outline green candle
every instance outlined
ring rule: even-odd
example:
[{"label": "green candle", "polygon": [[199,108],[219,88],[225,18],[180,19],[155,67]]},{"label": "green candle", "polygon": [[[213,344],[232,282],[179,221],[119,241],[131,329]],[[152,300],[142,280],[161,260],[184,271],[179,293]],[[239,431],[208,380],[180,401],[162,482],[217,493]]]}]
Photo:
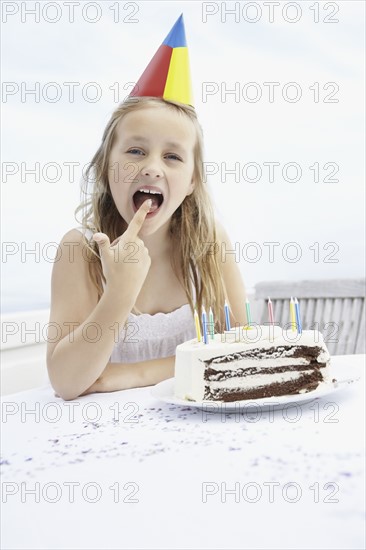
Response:
[{"label": "green candle", "polygon": [[246,307],[247,323],[249,325],[251,325],[251,318],[250,305],[248,299],[246,299]]}]

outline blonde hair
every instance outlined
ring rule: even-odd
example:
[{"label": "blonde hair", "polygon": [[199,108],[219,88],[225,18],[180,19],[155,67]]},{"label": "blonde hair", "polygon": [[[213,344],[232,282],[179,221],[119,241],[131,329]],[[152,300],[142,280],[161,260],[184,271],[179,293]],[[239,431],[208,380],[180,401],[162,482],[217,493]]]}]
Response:
[{"label": "blonde hair", "polygon": [[[110,153],[114,144],[117,125],[125,115],[132,111],[154,106],[163,106],[189,118],[196,129],[196,142],[194,150],[194,168],[193,179],[195,183],[193,192],[185,198],[181,205],[173,214],[170,224],[170,235],[174,249],[178,251],[179,266],[175,265],[172,258],[172,267],[178,276],[177,268],[181,269],[183,286],[192,310],[196,307],[201,319],[202,305],[207,309],[212,306],[216,331],[222,332],[224,304],[226,292],[217,259],[219,244],[217,240],[213,209],[204,175],[203,158],[203,139],[202,130],[193,107],[171,101],[150,97],[136,98],[132,97],[125,100],[113,113],[104,131],[101,144],[91,161],[85,175],[86,189],[81,191],[86,194],[75,211],[75,218],[81,210],[83,213],[81,223],[84,229],[107,234],[111,242],[123,233],[127,228],[127,224],[118,211],[111,194],[109,185],[108,172]],[[97,243],[92,240],[86,242],[86,253],[84,257],[88,260],[90,277],[98,292],[98,301],[103,293],[102,280],[105,282]],[[196,303],[193,304],[192,281],[196,291]],[[88,198],[88,188],[91,184],[92,189]],[[193,282],[191,278],[190,269],[192,270]]]}]

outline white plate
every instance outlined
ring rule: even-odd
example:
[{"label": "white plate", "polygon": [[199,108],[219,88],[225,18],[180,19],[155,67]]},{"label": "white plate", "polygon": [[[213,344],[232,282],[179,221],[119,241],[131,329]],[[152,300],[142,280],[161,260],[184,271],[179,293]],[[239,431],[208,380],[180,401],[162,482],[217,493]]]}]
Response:
[{"label": "white plate", "polygon": [[274,409],[283,407],[288,404],[306,403],[333,393],[343,389],[357,380],[359,378],[350,378],[343,380],[339,380],[335,383],[322,383],[313,391],[301,394],[279,396],[275,397],[270,397],[252,400],[245,400],[228,402],[216,401],[190,401],[177,398],[174,394],[174,378],[170,378],[152,387],[151,391],[151,395],[155,398],[166,403],[181,406],[197,408],[205,408],[210,412],[219,412],[223,408],[228,412],[246,408],[251,410],[257,408],[263,409],[268,408]]}]

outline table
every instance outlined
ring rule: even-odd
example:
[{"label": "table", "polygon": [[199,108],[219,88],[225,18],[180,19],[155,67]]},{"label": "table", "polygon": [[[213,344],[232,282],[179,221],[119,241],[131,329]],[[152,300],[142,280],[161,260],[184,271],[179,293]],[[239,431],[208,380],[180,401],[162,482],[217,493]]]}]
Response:
[{"label": "table", "polygon": [[198,409],[165,404],[152,397],[148,388],[84,396],[70,403],[56,397],[50,386],[5,396],[2,403],[2,548],[11,549],[199,549],[364,549],[364,428],[365,414],[364,355],[332,357],[332,369],[339,378],[361,375],[361,380],[321,399],[279,411],[210,414]]}]

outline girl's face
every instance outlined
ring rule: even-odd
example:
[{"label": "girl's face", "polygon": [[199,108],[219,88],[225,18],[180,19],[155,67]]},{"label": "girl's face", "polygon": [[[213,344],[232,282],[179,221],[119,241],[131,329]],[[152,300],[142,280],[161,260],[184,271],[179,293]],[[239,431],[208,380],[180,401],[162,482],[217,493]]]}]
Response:
[{"label": "girl's face", "polygon": [[129,113],[121,120],[116,129],[116,139],[109,158],[109,182],[112,195],[119,213],[126,222],[130,223],[136,211],[145,199],[151,198],[153,201],[151,209],[146,218],[140,233],[147,235],[153,233],[164,225],[168,227],[171,217],[184,200],[194,189],[193,175],[194,167],[194,148],[196,140],[196,132],[192,121],[187,117],[162,105],[158,107],[148,107]]}]

